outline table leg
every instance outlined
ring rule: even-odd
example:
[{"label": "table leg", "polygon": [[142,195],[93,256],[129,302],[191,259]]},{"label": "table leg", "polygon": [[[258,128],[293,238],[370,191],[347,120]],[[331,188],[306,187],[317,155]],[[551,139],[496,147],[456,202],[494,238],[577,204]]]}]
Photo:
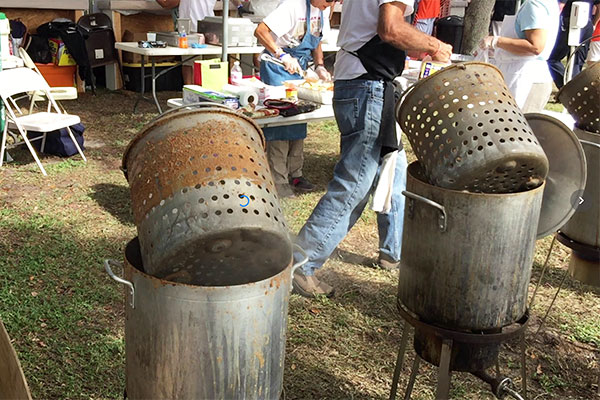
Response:
[{"label": "table leg", "polygon": [[162,110],[158,101],[156,93],[156,79],[157,79],[155,67],[155,61],[156,60],[152,59],[151,63],[152,87],[152,95],[154,99],[155,104],[158,110],[159,114],[162,114]]},{"label": "table leg", "polygon": [[140,95],[136,101],[134,105],[133,112],[135,115],[137,108],[137,107],[141,100],[144,99],[145,87],[145,56],[141,54],[141,66],[140,77],[141,81],[140,86]]}]

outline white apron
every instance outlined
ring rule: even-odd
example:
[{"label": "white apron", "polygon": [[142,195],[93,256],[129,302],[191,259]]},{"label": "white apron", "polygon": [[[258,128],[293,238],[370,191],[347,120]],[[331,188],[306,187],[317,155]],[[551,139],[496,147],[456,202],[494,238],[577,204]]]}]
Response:
[{"label": "white apron", "polygon": [[[495,59],[494,63],[501,71],[508,87],[516,101],[519,108],[523,107],[531,90],[534,83],[540,83],[553,82],[546,61],[534,55],[530,56],[518,55],[499,48],[496,48],[494,55]],[[512,16],[506,15],[502,23],[502,27],[500,36],[511,38],[518,38],[515,28],[516,16]]]}]

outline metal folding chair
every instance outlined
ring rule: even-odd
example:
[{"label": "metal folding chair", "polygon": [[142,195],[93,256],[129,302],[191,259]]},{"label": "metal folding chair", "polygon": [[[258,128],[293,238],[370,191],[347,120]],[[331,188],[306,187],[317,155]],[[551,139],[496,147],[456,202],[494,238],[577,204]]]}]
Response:
[{"label": "metal folding chair", "polygon": [[[77,89],[73,86],[68,87],[50,87],[50,91],[55,100],[62,110],[66,113],[66,111],[59,102],[65,100],[72,100],[78,98]],[[23,47],[19,47],[19,55],[26,67],[31,69],[43,76],[27,52]],[[35,103],[38,101],[46,100],[45,96],[40,92],[36,92],[32,94],[29,113],[32,113]]]},{"label": "metal folding chair", "polygon": [[[0,98],[6,106],[6,112],[7,122],[2,133],[2,140],[0,146],[0,168],[2,165],[7,144],[8,129],[17,129],[24,142],[27,146],[43,175],[47,175],[27,135],[28,131],[42,132],[41,139],[41,150],[43,151],[47,133],[53,131],[65,128],[83,160],[87,160],[69,127],[80,122],[79,116],[62,113],[55,100],[45,79],[39,74],[28,68],[17,68],[0,71]],[[12,97],[23,93],[32,94],[41,92],[49,101],[47,111],[23,114]]]}]

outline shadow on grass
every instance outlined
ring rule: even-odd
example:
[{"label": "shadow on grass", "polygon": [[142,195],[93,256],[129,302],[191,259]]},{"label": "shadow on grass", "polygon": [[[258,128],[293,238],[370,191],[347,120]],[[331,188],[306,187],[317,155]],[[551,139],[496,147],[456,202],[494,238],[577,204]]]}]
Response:
[{"label": "shadow on grass", "polygon": [[304,158],[303,175],[309,180],[316,185],[318,189],[326,189],[326,186],[333,176],[333,170],[338,158],[331,154],[319,154],[305,151]]},{"label": "shadow on grass", "polygon": [[[314,362],[309,363],[294,357],[286,356],[286,371],[284,375],[284,392],[280,400],[316,400],[337,399],[341,400],[360,399],[387,399],[387,395],[375,395],[361,391],[350,380],[342,379],[340,377],[333,375],[329,369],[320,365],[319,359],[314,359]],[[289,369],[292,364],[294,370]],[[348,366],[339,366],[343,368]]]},{"label": "shadow on grass", "polygon": [[17,351],[34,398],[68,398],[87,397],[118,398],[124,379],[123,362],[124,346],[120,326],[123,320],[122,288],[110,281],[102,266],[102,259],[106,257],[120,258],[118,244],[110,238],[100,237],[92,240],[74,234],[60,218],[32,213],[28,214],[6,210],[0,216],[0,231],[9,235],[0,234],[0,251],[4,256],[0,258],[0,313]]},{"label": "shadow on grass", "polygon": [[103,208],[125,225],[133,226],[133,217],[131,211],[131,207],[129,190],[126,186],[104,183],[91,186],[93,191],[89,196],[94,200]]}]

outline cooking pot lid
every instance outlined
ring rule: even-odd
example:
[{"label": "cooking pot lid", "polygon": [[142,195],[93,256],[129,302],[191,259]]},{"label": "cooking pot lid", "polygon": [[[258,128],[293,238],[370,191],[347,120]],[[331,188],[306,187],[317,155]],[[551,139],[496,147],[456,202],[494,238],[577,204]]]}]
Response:
[{"label": "cooking pot lid", "polygon": [[586,162],[582,146],[574,133],[564,123],[550,116],[538,113],[529,113],[524,115],[547,156],[549,163],[549,171],[547,175],[537,233],[537,238],[539,239],[555,232],[567,222],[576,210],[579,198],[583,193],[586,181]]}]

